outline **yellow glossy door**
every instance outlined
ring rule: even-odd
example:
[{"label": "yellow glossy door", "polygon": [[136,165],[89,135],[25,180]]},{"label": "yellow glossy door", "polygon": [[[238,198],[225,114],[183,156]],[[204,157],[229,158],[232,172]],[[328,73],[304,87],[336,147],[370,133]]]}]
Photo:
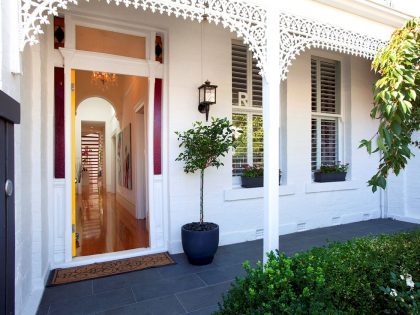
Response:
[{"label": "yellow glossy door", "polygon": [[76,164],[75,157],[75,104],[76,96],[75,98],[76,93],[75,88],[75,71],[73,68],[71,71],[71,156],[72,174],[71,176],[73,185],[72,186],[72,257],[76,256],[76,177],[75,162]]}]

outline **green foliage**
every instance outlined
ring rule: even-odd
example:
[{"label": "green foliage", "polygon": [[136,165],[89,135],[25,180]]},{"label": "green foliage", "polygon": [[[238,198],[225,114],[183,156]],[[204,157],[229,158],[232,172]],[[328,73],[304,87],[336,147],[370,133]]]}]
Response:
[{"label": "green foliage", "polygon": [[[250,268],[248,263],[244,264],[247,275],[243,278],[237,278],[231,289],[224,298],[219,310],[216,314],[223,315],[250,314],[248,315],[269,314],[377,314],[396,309],[395,302],[380,288],[386,288],[390,282],[389,276],[391,271],[400,274],[410,273],[413,279],[420,279],[420,230],[410,232],[355,239],[344,243],[333,243],[327,247],[315,248],[307,252],[296,254],[291,257],[287,257],[282,253],[268,253],[269,258],[264,268],[259,262],[256,268]],[[399,307],[399,314],[416,314]],[[419,295],[414,295],[414,303],[419,303]]]},{"label": "green foliage", "polygon": [[[411,144],[419,145],[419,142],[412,142],[412,135],[414,131],[420,130],[420,18],[414,18],[406,23],[404,27],[394,32],[387,46],[378,52],[372,64],[372,69],[382,77],[374,85],[374,104],[371,113],[371,117],[379,120],[379,127],[377,133],[369,140],[362,140],[360,146],[366,148],[368,153],[381,152],[381,158],[377,173],[368,182],[374,193],[378,187],[385,189],[386,179],[391,171],[397,175],[406,166],[407,162],[413,155],[410,149]],[[372,142],[376,135],[376,143]]]},{"label": "green foliage", "polygon": [[342,163],[338,162],[334,164],[322,165],[318,171],[322,173],[338,173],[347,172],[349,167],[349,163],[345,164],[340,164]]},{"label": "green foliage", "polygon": [[183,132],[175,132],[180,142],[179,147],[183,147],[184,151],[180,153],[176,160],[184,162],[184,171],[187,173],[193,173],[199,170],[201,182],[200,189],[200,222],[203,223],[203,192],[204,170],[208,167],[214,167],[218,168],[224,165],[220,158],[224,156],[231,148],[235,148],[237,144],[235,140],[233,127],[227,118],[212,118],[211,124],[206,125],[201,122],[193,122],[193,128]]},{"label": "green foliage", "polygon": [[219,167],[223,165],[220,159],[220,157],[225,155],[230,149],[236,147],[232,126],[227,118],[212,118],[210,125],[205,125],[201,122],[193,122],[193,128],[183,132],[175,132],[180,142],[179,147],[184,147],[184,151],[180,153],[176,160],[177,161],[181,161],[185,162],[184,169],[185,173],[193,173],[198,170],[202,170],[212,166]]},{"label": "green foliage", "polygon": [[400,274],[398,277],[394,272],[390,272],[390,279],[389,283],[387,287],[380,287],[381,291],[386,295],[389,302],[389,308],[384,310],[384,313],[389,314],[420,314],[420,282],[415,283],[411,275],[406,273],[407,274]]},{"label": "green foliage", "polygon": [[243,167],[244,168],[243,171],[242,176],[247,177],[256,177],[263,176],[264,174],[264,169],[262,166],[258,165],[251,166],[247,164],[244,164]]}]

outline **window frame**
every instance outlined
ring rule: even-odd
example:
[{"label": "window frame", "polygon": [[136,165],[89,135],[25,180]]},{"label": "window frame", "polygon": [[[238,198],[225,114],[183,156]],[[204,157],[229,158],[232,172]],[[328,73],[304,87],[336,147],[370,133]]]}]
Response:
[{"label": "window frame", "polygon": [[[341,161],[343,164],[344,152],[344,103],[342,97],[342,90],[343,82],[342,69],[343,65],[342,60],[331,58],[327,58],[317,55],[311,55],[310,62],[312,65],[312,60],[316,60],[316,78],[317,88],[316,111],[313,111],[311,105],[311,142],[312,140],[312,119],[316,120],[317,135],[316,144],[316,168],[312,170],[312,143],[311,146],[311,168],[312,174],[320,168],[322,160],[321,129],[321,120],[327,120],[336,121],[336,162]],[[321,61],[329,63],[336,63],[336,69],[335,84],[336,88],[335,92],[336,110],[337,113],[322,113],[321,110],[321,66],[320,68]],[[311,94],[312,92],[312,84],[311,86]]]},{"label": "window frame", "polygon": [[[246,74],[247,82],[247,92],[248,106],[241,106],[238,98],[238,105],[234,105],[232,100],[232,118],[234,114],[240,114],[247,115],[247,164],[253,164],[254,157],[253,140],[253,116],[259,116],[263,117],[263,107],[253,107],[253,59],[252,52],[247,48]],[[241,175],[233,175],[233,154],[232,156],[232,184],[235,186],[239,186],[241,183]],[[248,47],[240,41],[233,39],[230,46],[237,45]],[[231,56],[233,55],[231,51]],[[233,78],[232,83],[233,85]]]}]

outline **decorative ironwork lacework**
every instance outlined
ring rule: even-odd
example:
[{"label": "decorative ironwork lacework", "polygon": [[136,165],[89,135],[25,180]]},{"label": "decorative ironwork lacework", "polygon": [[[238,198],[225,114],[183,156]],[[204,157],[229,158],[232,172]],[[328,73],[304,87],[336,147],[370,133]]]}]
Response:
[{"label": "decorative ironwork lacework", "polygon": [[280,58],[281,80],[286,79],[289,66],[299,53],[312,47],[317,48],[327,49],[363,57],[367,59],[372,59],[380,48],[386,45],[385,41],[338,27],[326,24],[289,14],[284,13],[280,13]]},{"label": "decorative ironwork lacework", "polygon": [[[108,4],[112,3],[137,9],[150,10],[161,14],[172,15],[201,22],[205,13],[209,22],[222,25],[242,38],[252,52],[263,75],[267,65],[266,48],[267,40],[266,33],[267,27],[266,8],[238,0],[105,0]],[[301,52],[311,47],[328,49],[360,56],[371,59],[386,42],[369,36],[346,30],[341,28],[281,12],[280,17],[280,51],[279,62],[281,79],[286,79],[288,68],[295,57]],[[21,0],[21,51],[28,43],[32,45],[39,42],[38,38],[39,34],[43,34],[42,25],[49,23],[48,15],[57,15],[59,9],[67,9],[68,4],[77,4],[77,0]]]},{"label": "decorative ironwork lacework", "polygon": [[[123,5],[137,9],[149,10],[163,14],[172,15],[201,22],[205,13],[208,21],[217,24],[222,24],[224,28],[228,28],[231,32],[235,32],[249,46],[258,62],[258,67],[262,69],[265,58],[265,47],[266,39],[265,37],[266,11],[261,7],[245,3],[242,1],[220,0],[105,0],[108,4],[113,3],[117,5]],[[77,0],[21,0],[21,18],[22,28],[21,51],[28,43],[31,45],[38,43],[38,35],[43,34],[42,25],[49,24],[48,16],[58,14],[57,9],[67,9],[68,4],[77,4]]]}]

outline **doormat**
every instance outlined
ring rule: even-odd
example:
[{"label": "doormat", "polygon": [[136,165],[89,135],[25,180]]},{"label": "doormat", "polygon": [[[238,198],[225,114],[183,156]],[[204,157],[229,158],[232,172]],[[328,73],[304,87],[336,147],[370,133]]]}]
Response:
[{"label": "doormat", "polygon": [[168,265],[176,264],[174,260],[170,257],[169,253],[165,252],[163,253],[153,254],[144,256],[104,262],[75,267],[55,269],[51,271],[47,287],[77,282],[85,280],[100,278],[124,273],[146,269]]}]

